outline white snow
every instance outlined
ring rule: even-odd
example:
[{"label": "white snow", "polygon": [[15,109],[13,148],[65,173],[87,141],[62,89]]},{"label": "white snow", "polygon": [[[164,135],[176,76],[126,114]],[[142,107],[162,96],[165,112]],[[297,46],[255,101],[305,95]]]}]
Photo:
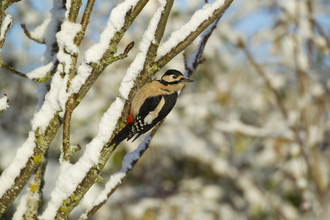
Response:
[{"label": "white snow", "polygon": [[104,30],[101,34],[100,37],[100,41],[92,46],[86,51],[85,58],[86,63],[90,63],[93,62],[97,63],[102,57],[106,50],[109,46],[110,40],[113,38],[114,34],[122,28],[124,24],[125,18],[127,11],[132,7],[134,8],[137,3],[140,0],[127,0],[119,4],[112,10],[108,20],[107,25]]},{"label": "white snow", "polygon": [[126,99],[128,98],[129,93],[134,85],[134,81],[140,72],[143,68],[144,63],[146,56],[143,52],[139,52],[136,57],[127,70],[126,74],[123,79],[120,86],[119,90],[121,95]]},{"label": "white snow", "polygon": [[83,179],[87,173],[92,167],[98,165],[100,153],[105,143],[109,140],[112,133],[121,114],[124,104],[121,99],[117,98],[107,111],[102,117],[99,126],[97,136],[86,146],[86,150],[83,155],[78,162],[73,165],[65,161],[62,161],[60,170],[60,174],[58,178],[54,189],[51,194],[51,200],[48,204],[47,208],[39,218],[44,220],[49,219],[54,219],[56,212],[59,208],[64,200],[68,197],[73,194],[76,189],[78,185]]},{"label": "white snow", "polygon": [[48,125],[50,121],[58,111],[62,111],[59,100],[59,96],[60,92],[61,89],[65,91],[66,89],[66,84],[68,76],[67,74],[63,79],[60,73],[60,67],[59,69],[52,78],[51,87],[50,91],[46,94],[44,102],[42,106],[39,110],[40,111],[36,112],[32,120],[31,125],[33,130],[40,128],[41,133],[43,133]]},{"label": "white snow", "polygon": [[69,13],[71,8],[71,0],[66,0],[65,6],[66,10],[65,14],[65,18],[68,18],[69,17]]},{"label": "white snow", "polygon": [[5,109],[9,108],[8,99],[6,95],[4,97],[0,98],[0,111],[3,110],[7,110]]},{"label": "white snow", "polygon": [[2,23],[1,29],[0,40],[0,41],[4,39],[6,30],[7,30],[8,25],[11,25],[12,21],[12,16],[9,14],[7,14],[4,19]]},{"label": "white snow", "polygon": [[31,79],[40,79],[46,76],[47,73],[51,71],[54,65],[54,63],[52,62],[49,63],[43,66],[37,68],[30,72],[26,74],[27,77]]},{"label": "white snow", "polygon": [[16,211],[13,216],[12,220],[19,220],[23,219],[23,215],[25,214],[27,207],[27,201],[29,197],[29,195],[27,194],[25,194],[21,197],[19,205],[17,207]]},{"label": "white snow", "polygon": [[67,75],[69,72],[71,67],[72,59],[70,55],[70,53],[72,55],[76,53],[79,53],[79,49],[74,43],[74,38],[81,29],[81,25],[67,21],[64,21],[62,25],[61,26],[61,31],[56,34],[57,42],[58,42],[59,50],[57,54],[57,58],[59,62],[63,65],[64,65],[64,71]]},{"label": "white snow", "polygon": [[157,60],[166,54],[174,47],[179,43],[183,41],[189,34],[193,32],[197,29],[199,25],[212,16],[213,12],[219,8],[224,4],[224,0],[218,0],[211,4],[205,4],[203,8],[195,12],[194,14],[189,21],[178,30],[172,33],[168,40],[159,46],[158,52],[156,60]]},{"label": "white snow", "polygon": [[146,58],[146,55],[150,46],[155,40],[155,38],[154,38],[160,18],[166,4],[166,1],[161,0],[160,2],[159,0],[160,6],[154,14],[151,20],[150,21],[149,25],[143,36],[143,38],[139,46],[140,52],[136,57],[127,70],[127,72],[123,79],[119,89],[121,95],[126,99],[127,99],[129,94],[131,90],[134,86],[134,81],[135,79],[143,68],[144,63]]},{"label": "white snow", "polygon": [[106,183],[105,188],[97,197],[93,202],[91,208],[81,215],[79,219],[82,220],[82,219],[86,219],[87,215],[88,212],[95,206],[106,200],[107,200],[107,194],[115,187],[119,184],[121,184],[122,179],[126,177],[127,173],[131,168],[132,170],[132,164],[136,161],[140,159],[141,152],[145,151],[146,147],[150,143],[151,139],[150,133],[148,133],[143,141],[139,144],[138,148],[131,152],[126,154],[122,162],[122,169],[111,176],[109,181]]},{"label": "white snow", "polygon": [[23,216],[26,212],[28,201],[36,201],[40,202],[40,197],[39,190],[33,190],[32,191],[31,186],[35,186],[39,183],[37,183],[35,177],[35,173],[33,176],[32,174],[32,179],[29,185],[30,186],[25,189],[26,193],[21,197],[20,202],[15,213],[14,212],[13,220],[19,220],[24,219]]},{"label": "white snow", "polygon": [[27,139],[25,143],[17,150],[16,154],[11,162],[8,166],[3,172],[0,177],[0,197],[2,197],[5,192],[14,184],[14,181],[17,176],[19,176],[21,169],[23,169],[28,161],[29,158],[33,155],[35,146],[36,146],[35,142],[35,135],[33,131],[30,131]]},{"label": "white snow", "polygon": [[123,27],[126,14],[133,6],[133,9],[139,0],[128,0],[119,4],[112,10],[108,20],[107,25],[103,31],[100,36],[100,41],[92,46],[86,51],[85,56],[85,60],[78,68],[77,74],[73,80],[71,85],[70,92],[78,92],[81,87],[85,82],[90,75],[93,69],[88,64],[92,62],[97,63],[102,57],[106,50],[109,46],[110,40],[115,36],[113,35]]},{"label": "white snow", "polygon": [[[186,77],[188,77],[188,69],[190,70],[193,70],[194,68],[194,63],[196,63],[200,62],[200,58],[202,54],[199,52],[203,50],[205,46],[203,41],[201,39],[198,45],[194,51],[190,54],[189,53],[188,59],[186,62],[187,69],[183,75]],[[211,25],[202,33],[201,38],[202,39],[211,32],[212,32],[212,27],[215,27],[213,26],[217,24],[215,23],[214,23]]]},{"label": "white snow", "polygon": [[42,23],[42,24],[35,28],[35,30],[31,31],[30,32],[31,37],[38,40],[42,42],[45,41],[45,34],[48,32],[46,31],[52,19],[50,18],[52,17],[49,17],[45,19]]},{"label": "white snow", "polygon": [[65,49],[65,51],[71,54],[78,53],[79,53],[79,49],[73,42],[75,37],[81,30],[81,24],[73,23],[69,21],[64,21],[61,26],[61,31],[56,34],[57,41],[60,49]]},{"label": "white snow", "polygon": [[73,79],[71,82],[70,91],[70,92],[75,93],[77,93],[81,87],[85,82],[86,80],[90,75],[93,69],[93,68],[84,62],[78,67],[77,74]]},{"label": "white snow", "polygon": [[63,21],[66,10],[63,8],[63,4],[62,0],[54,0],[53,3],[53,7],[50,12],[51,12],[50,18],[46,19],[45,20],[40,26],[33,31],[33,35],[32,36],[44,41],[46,45],[46,50],[41,60],[43,65],[47,64],[53,60],[54,58],[53,45],[56,41],[56,37],[55,36],[58,30],[58,25]]},{"label": "white snow", "polygon": [[[12,16],[9,14],[7,14],[4,19],[2,23],[0,37],[0,41],[4,39],[5,37],[5,33],[9,25],[10,26],[12,22]],[[0,48],[0,53],[2,49],[3,48]]]}]

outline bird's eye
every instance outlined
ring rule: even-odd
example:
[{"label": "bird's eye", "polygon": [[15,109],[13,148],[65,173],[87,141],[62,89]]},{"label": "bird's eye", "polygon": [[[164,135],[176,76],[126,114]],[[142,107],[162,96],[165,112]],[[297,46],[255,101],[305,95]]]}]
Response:
[{"label": "bird's eye", "polygon": [[172,74],[172,78],[175,79],[178,77],[174,75],[173,76]]}]

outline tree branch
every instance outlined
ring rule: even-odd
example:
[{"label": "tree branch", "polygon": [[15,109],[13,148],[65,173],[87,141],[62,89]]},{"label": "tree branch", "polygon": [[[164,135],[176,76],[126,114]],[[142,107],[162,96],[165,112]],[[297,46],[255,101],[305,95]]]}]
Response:
[{"label": "tree branch", "polygon": [[[148,76],[144,71],[148,71],[149,68],[151,68],[157,54],[157,50],[164,33],[168,19],[170,13],[174,2],[174,0],[168,0],[161,15],[154,37],[155,37],[154,42],[151,42],[150,46],[147,53],[143,71],[141,73],[140,76],[148,77]],[[139,79],[143,81],[145,80],[141,79]]]},{"label": "tree branch", "polygon": [[7,65],[2,64],[1,67],[2,68],[7,70],[13,73],[14,74],[22,77],[33,81],[37,82],[39,81],[35,79],[31,79],[29,78],[24,74],[15,70],[11,67],[5,66]]},{"label": "tree branch", "polygon": [[32,37],[29,31],[27,30],[26,25],[25,23],[21,23],[21,26],[24,31],[25,35],[30,39],[36,42],[41,44],[45,44],[45,42],[43,41],[41,41],[37,39]]},{"label": "tree branch", "polygon": [[[63,139],[62,143],[63,151],[63,160],[70,162],[71,151],[70,148],[71,144],[70,143],[70,135],[71,119],[74,107],[74,98],[75,94],[71,94],[68,98],[65,106],[65,110],[63,128]],[[72,0],[70,10],[68,18],[69,22],[75,23],[81,6],[82,2],[81,0]],[[68,54],[71,56],[72,64],[71,62],[71,67],[69,71],[69,76],[67,86],[67,92],[69,92],[70,87],[72,79],[73,79],[76,73],[76,66],[78,57],[74,54]],[[88,24],[87,22],[84,26],[84,30],[82,30],[78,33],[73,40],[73,43],[75,43],[77,36],[80,36],[79,41],[77,41],[78,45],[76,46],[79,46],[84,36],[81,32],[85,33]],[[86,5],[86,8],[90,7],[89,10],[92,11],[94,3],[93,1],[92,4]],[[89,17],[91,13],[86,13],[88,14],[84,13],[85,19],[89,19]]]},{"label": "tree branch", "polygon": [[68,19],[71,22],[75,23],[81,6],[82,4],[82,0],[71,0],[71,5],[69,14]]},{"label": "tree branch", "polygon": [[158,59],[155,63],[155,64],[159,70],[163,67],[172,59],[178,54],[182,51],[194,41],[202,32],[218,18],[221,14],[225,12],[225,11],[230,5],[233,1],[234,0],[227,0],[222,6],[216,9],[213,13],[211,17],[201,23],[196,30],[190,33],[184,40],[180,42],[174,47],[166,54]]},{"label": "tree branch", "polygon": [[[24,165],[17,167],[17,164],[11,163],[2,173],[0,177],[0,183],[5,182],[12,181],[11,186],[5,188],[8,188],[4,193],[0,195],[0,217],[3,215],[19,194],[38,166],[40,162],[39,158],[43,158],[45,153],[49,146],[51,142],[54,138],[62,122],[60,121],[62,120],[57,113],[50,121],[42,135],[39,128],[29,133],[29,139],[32,134],[35,138],[35,144],[34,148],[33,155],[29,157]],[[8,172],[9,174],[12,170],[16,170],[20,168],[20,173],[14,177],[10,174],[12,176],[9,180],[4,177]],[[56,42],[54,44],[48,45],[52,48],[50,52],[53,53],[57,52],[58,48]],[[28,139],[20,149],[25,150],[29,147]],[[20,158],[16,155],[13,160],[14,161]],[[62,7],[62,5],[56,5],[56,7]],[[56,28],[60,22],[60,21],[56,24]],[[57,13],[57,10],[54,10],[54,13]],[[0,9],[0,13],[4,13]],[[6,3],[2,2],[3,6]],[[6,1],[9,2],[15,2],[13,1]],[[7,3],[6,7],[9,6]],[[21,76],[23,75],[17,74]]]},{"label": "tree branch", "polygon": [[[120,185],[123,180],[129,173],[133,168],[138,161],[142,156],[145,151],[147,150],[152,139],[158,129],[165,120],[166,119],[164,119],[156,125],[152,131],[151,130],[150,137],[148,135],[135,151],[131,153],[134,154],[138,153],[139,157],[130,162],[131,166],[128,168],[129,167],[121,168],[123,169],[117,173],[120,174],[124,173],[124,174],[117,183],[114,184],[111,179],[111,177],[108,183],[111,187],[105,189],[101,194],[107,193],[107,199],[100,201],[99,202],[96,198],[97,202],[93,205],[93,207],[85,212],[79,219],[80,220],[88,219],[99,209],[103,206],[110,197],[117,189]],[[189,75],[190,77],[196,69],[199,63],[199,59],[201,56],[204,50],[203,50],[208,39],[216,27],[217,22],[221,19],[221,15],[213,25],[208,33],[203,36],[197,49],[199,56],[192,56],[191,61],[192,62],[196,64],[197,65],[194,65],[192,69],[189,70],[191,71]]]},{"label": "tree branch", "polygon": [[[107,185],[112,185],[110,186],[105,188],[103,192],[99,193],[101,194],[99,195],[107,193],[107,197],[105,200],[99,201],[96,202],[91,209],[87,210],[79,219],[79,220],[83,220],[91,218],[95,213],[97,211],[103,206],[110,197],[117,189],[125,178],[127,177],[131,170],[132,170],[144,153],[149,147],[151,141],[158,129],[164,121],[165,120],[163,120],[159,122],[145,138],[141,143],[137,149],[132,152],[127,154],[127,156],[130,155],[140,155],[137,157],[133,157],[135,158],[130,157],[128,158],[133,159],[128,163],[131,166],[125,167],[123,165],[122,169],[112,176],[111,176],[109,181],[108,181]],[[122,177],[118,178],[116,178],[116,174],[118,174]],[[115,183],[112,181],[116,181]],[[127,165],[127,160],[126,163]]]},{"label": "tree branch", "polygon": [[83,16],[81,22],[82,28],[81,30],[74,39],[74,43],[79,47],[85,34],[86,29],[90,20],[90,18],[93,8],[95,1],[96,0],[88,0],[87,4],[85,8]]}]

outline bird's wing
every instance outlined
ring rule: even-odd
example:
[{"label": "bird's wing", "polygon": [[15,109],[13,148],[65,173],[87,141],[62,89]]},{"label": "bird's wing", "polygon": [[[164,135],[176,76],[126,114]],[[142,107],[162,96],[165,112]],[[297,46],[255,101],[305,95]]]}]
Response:
[{"label": "bird's wing", "polygon": [[143,121],[145,123],[146,123],[145,119],[148,115],[156,110],[156,108],[160,108],[161,106],[159,105],[163,105],[162,101],[162,99],[164,103],[164,100],[162,95],[158,95],[160,96],[155,96],[147,98],[142,105],[139,111],[139,115]]}]

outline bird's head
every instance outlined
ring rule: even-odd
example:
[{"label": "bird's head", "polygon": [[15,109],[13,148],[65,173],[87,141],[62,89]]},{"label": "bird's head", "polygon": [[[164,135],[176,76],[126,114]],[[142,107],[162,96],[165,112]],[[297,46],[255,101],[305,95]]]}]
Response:
[{"label": "bird's head", "polygon": [[160,81],[165,85],[180,85],[180,90],[184,85],[185,84],[189,82],[193,82],[193,80],[189,79],[184,77],[182,73],[176,70],[172,69],[171,70],[167,70],[163,76],[162,77]]}]

